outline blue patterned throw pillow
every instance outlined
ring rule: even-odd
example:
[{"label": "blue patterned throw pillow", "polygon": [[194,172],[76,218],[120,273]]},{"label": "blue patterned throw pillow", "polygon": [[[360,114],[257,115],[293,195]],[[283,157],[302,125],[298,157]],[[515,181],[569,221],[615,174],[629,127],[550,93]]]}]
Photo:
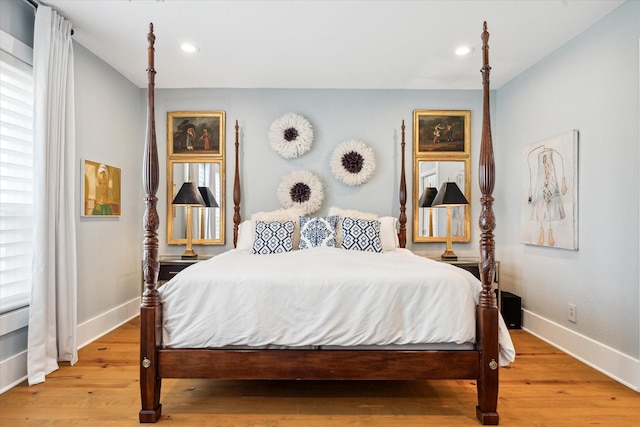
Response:
[{"label": "blue patterned throw pillow", "polygon": [[347,217],[341,218],[341,226],[343,234],[342,247],[348,250],[354,250],[374,252],[382,252],[382,246],[380,236],[380,222],[377,220],[370,220],[358,219]]},{"label": "blue patterned throw pillow", "polygon": [[294,221],[274,221],[270,222],[260,221],[256,221],[255,238],[252,250],[252,254],[271,254],[287,252],[293,250],[293,245]]},{"label": "blue patterned throw pillow", "polygon": [[312,217],[300,216],[300,222],[301,234],[300,236],[299,249],[306,249],[314,247],[336,247],[336,231],[338,216],[320,217],[310,218]]}]

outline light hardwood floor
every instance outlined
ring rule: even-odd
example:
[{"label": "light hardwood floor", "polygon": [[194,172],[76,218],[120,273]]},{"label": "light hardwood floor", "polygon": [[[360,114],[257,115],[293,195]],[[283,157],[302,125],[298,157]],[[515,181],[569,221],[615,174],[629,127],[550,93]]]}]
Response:
[{"label": "light hardwood floor", "polygon": [[[479,426],[475,418],[476,389],[473,381],[444,381],[338,382],[171,380],[163,380],[161,400],[164,410],[159,426],[263,427],[364,426],[370,427],[412,426]],[[111,333],[82,349],[79,362],[73,367],[65,365],[49,376],[44,384],[29,387],[24,382],[0,396],[0,426],[138,426],[139,397],[138,378],[138,319],[134,319]],[[640,395],[570,357],[523,331],[511,331],[518,355],[514,363],[500,371],[500,395],[498,409],[502,426],[603,426],[636,427],[640,425]]]}]

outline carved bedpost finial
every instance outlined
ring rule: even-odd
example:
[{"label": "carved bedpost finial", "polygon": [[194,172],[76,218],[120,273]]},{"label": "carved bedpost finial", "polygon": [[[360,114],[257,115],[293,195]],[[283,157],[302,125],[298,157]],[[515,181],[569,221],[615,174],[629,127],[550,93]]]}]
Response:
[{"label": "carved bedpost finial", "polygon": [[481,37],[483,44],[482,48],[483,56],[483,66],[481,70],[483,77],[483,84],[488,86],[489,82],[489,75],[491,68],[489,65],[489,47],[488,43],[490,34],[487,30],[487,24],[485,20],[483,27],[483,31]]},{"label": "carved bedpost finial", "polygon": [[148,44],[149,42],[148,49],[148,66],[147,70],[148,78],[148,85],[154,85],[154,81],[156,72],[154,66],[154,56],[155,50],[154,46],[155,42],[155,35],[153,31],[153,23],[149,23],[149,32],[147,36]]},{"label": "carved bedpost finial", "polygon": [[147,38],[150,44],[153,45],[155,41],[155,39],[153,23],[150,23],[149,26],[149,32]]}]

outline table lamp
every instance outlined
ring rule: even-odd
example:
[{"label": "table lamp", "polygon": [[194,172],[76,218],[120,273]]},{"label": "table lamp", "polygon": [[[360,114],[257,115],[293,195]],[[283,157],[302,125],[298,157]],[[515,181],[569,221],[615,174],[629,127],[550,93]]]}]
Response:
[{"label": "table lamp", "polygon": [[181,259],[190,259],[197,258],[197,254],[192,247],[192,235],[191,212],[191,208],[194,206],[202,206],[206,204],[196,184],[192,182],[185,182],[180,189],[172,202],[172,205],[177,206],[185,206],[187,210],[187,228],[186,232],[187,238],[186,249]]},{"label": "table lamp", "polygon": [[199,186],[198,189],[204,201],[204,206],[207,207],[219,207],[218,203],[217,203],[213,194],[209,188],[210,187],[203,186]]},{"label": "table lamp", "polygon": [[423,208],[428,208],[428,221],[429,227],[428,236],[433,236],[433,213],[431,207],[434,200],[437,194],[437,189],[434,187],[426,187],[423,192],[420,198],[418,203],[418,207]]},{"label": "table lamp", "polygon": [[204,201],[204,206],[200,210],[200,238],[203,239],[205,238],[205,208],[215,208],[219,207],[219,206],[214,196],[209,187],[205,186],[199,186],[198,189]]},{"label": "table lamp", "polygon": [[469,203],[455,182],[444,182],[441,187],[432,203],[432,207],[447,207],[447,222],[446,247],[444,252],[441,256],[441,259],[446,260],[457,260],[458,258],[452,248],[451,223],[451,207],[467,205]]}]

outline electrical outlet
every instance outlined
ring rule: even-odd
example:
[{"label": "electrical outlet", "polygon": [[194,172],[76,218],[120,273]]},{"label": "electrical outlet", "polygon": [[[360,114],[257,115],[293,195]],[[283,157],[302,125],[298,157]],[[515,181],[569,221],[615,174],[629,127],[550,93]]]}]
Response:
[{"label": "electrical outlet", "polygon": [[577,323],[577,317],[576,306],[573,304],[568,304],[568,310],[567,314],[568,320],[574,323]]}]

